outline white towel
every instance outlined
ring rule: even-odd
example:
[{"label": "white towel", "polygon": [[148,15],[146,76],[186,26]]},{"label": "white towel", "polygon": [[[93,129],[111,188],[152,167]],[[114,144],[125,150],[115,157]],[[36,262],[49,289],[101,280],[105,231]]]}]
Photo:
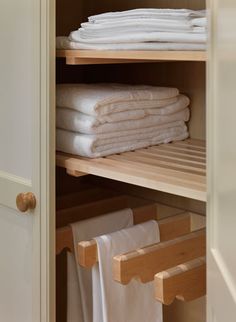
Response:
[{"label": "white towel", "polygon": [[201,18],[198,18],[192,19],[190,23],[194,26],[205,27],[207,27],[207,18],[205,17]]},{"label": "white towel", "polygon": [[101,83],[97,84],[65,84],[57,85],[56,98],[57,107],[67,107],[92,116],[96,116],[110,114],[114,112],[121,112],[134,109],[154,108],[161,107],[177,102],[179,93],[177,88],[140,85],[117,84],[109,83]]},{"label": "white towel", "polygon": [[85,135],[73,132],[66,131],[62,130],[57,130],[57,150],[63,152],[82,156],[92,158],[96,158],[106,156],[113,154],[125,152],[147,147],[149,146],[181,140],[188,138],[189,134],[185,125],[184,126],[174,127],[163,130],[152,132],[148,132],[145,134],[139,134],[128,137],[108,138],[104,139],[100,139],[93,135]]},{"label": "white towel", "polygon": [[101,236],[96,238],[98,249],[99,264],[94,267],[92,272],[93,276],[93,306],[94,318],[93,322],[163,322],[162,311],[162,305],[155,300],[154,293],[154,282],[143,284],[134,280],[130,282],[126,287],[114,281],[112,275],[112,260],[114,256],[134,250],[160,241],[158,225],[156,221],[150,221],[145,223],[107,235]]},{"label": "white towel", "polygon": [[[109,25],[105,27],[97,28],[90,28],[89,26],[80,28],[79,27],[80,35],[83,39],[98,38],[102,38],[114,36],[114,37],[121,36],[126,33],[132,34],[133,35],[145,32],[171,32],[175,33],[180,32],[190,33],[195,32],[205,32],[204,28],[200,29],[197,27],[189,25],[180,26],[164,24],[152,23],[147,23],[143,24],[142,22],[136,22],[131,25],[130,23],[125,25],[117,26],[112,27]],[[98,26],[92,24],[91,27]]]},{"label": "white towel", "polygon": [[191,23],[193,19],[189,21],[190,20],[175,20],[174,18],[170,19],[160,19],[162,18],[157,19],[149,17],[149,18],[142,18],[135,17],[135,19],[131,19],[130,17],[128,18],[122,18],[99,20],[97,22],[87,22],[81,23],[81,27],[86,29],[93,30],[99,30],[103,28],[113,27],[118,28],[116,27],[121,27],[138,26],[142,25],[143,26],[159,26],[166,27],[173,26],[190,29],[193,24]]},{"label": "white towel", "polygon": [[83,322],[83,317],[81,301],[81,295],[80,293],[78,279],[76,263],[75,258],[73,254],[68,252],[67,255],[67,322]]},{"label": "white towel", "polygon": [[167,9],[145,8],[137,8],[139,9],[134,9],[130,10],[115,12],[109,12],[91,16],[88,19],[89,21],[94,23],[99,22],[100,24],[101,20],[114,19],[112,20],[123,18],[134,18],[141,17],[163,19],[188,19],[196,17],[203,17],[207,14],[205,10],[200,10],[178,9]]},{"label": "white towel", "polygon": [[149,42],[143,43],[129,43],[107,44],[87,44],[76,42],[70,41],[68,37],[57,37],[56,41],[56,45],[57,49],[80,50],[116,50],[114,51],[130,50],[143,51],[141,50],[154,51],[189,51],[187,50],[194,51],[201,51],[206,50],[206,44],[196,43],[197,44],[191,43],[170,43],[166,42],[162,43]]},{"label": "white towel", "polygon": [[189,119],[190,113],[188,108],[172,114],[168,115],[149,115],[141,119],[129,120],[118,122],[101,124],[96,118],[76,111],[64,108],[57,108],[57,128],[88,134],[108,133],[134,129],[146,128],[176,121],[183,121],[187,122]]},{"label": "white towel", "polygon": [[86,44],[110,44],[122,43],[157,42],[163,42],[186,43],[206,43],[207,37],[205,33],[198,33],[176,32],[138,32],[137,34],[131,33],[124,33],[116,35],[116,34],[109,36],[105,37],[97,38],[96,37],[87,39],[82,37],[80,30],[76,30],[71,32],[69,36],[70,41],[78,42]]},{"label": "white towel", "polygon": [[[99,235],[108,233],[128,227],[133,226],[133,215],[131,209],[125,209],[120,211],[105,215],[78,222],[71,225],[72,226],[74,241],[75,250],[76,258],[77,256],[77,246],[78,242],[85,240],[89,240]],[[85,269],[78,265],[77,266],[77,270],[79,283],[81,302],[81,310],[83,313],[83,322],[93,322],[92,313],[92,275],[91,270]],[[78,257],[76,259],[78,264]],[[80,305],[80,303],[77,304]]]}]

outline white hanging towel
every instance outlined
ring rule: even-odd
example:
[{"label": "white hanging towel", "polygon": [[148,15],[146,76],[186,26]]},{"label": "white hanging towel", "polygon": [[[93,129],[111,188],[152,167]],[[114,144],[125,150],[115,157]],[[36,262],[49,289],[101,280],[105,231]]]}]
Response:
[{"label": "white hanging towel", "polygon": [[112,260],[114,256],[134,250],[160,241],[158,225],[156,221],[150,221],[145,223],[107,235],[104,235],[96,238],[98,249],[98,255],[99,263],[92,269],[93,279],[93,322],[163,322],[162,311],[162,305],[155,300],[154,293],[154,282],[143,284],[134,280],[125,286],[114,281],[112,275]]},{"label": "white hanging towel", "polygon": [[67,255],[67,322],[83,322],[83,315],[81,301],[81,296],[79,288],[78,278],[76,264],[75,257],[72,253],[68,252]]},{"label": "white hanging towel", "polygon": [[158,108],[177,102],[179,93],[177,88],[142,85],[114,84],[115,83],[101,83],[97,84],[65,84],[57,85],[56,98],[56,105],[59,107],[64,107],[76,110],[82,113],[94,116],[99,116],[113,113],[114,112],[121,112],[133,109]]},{"label": "white hanging towel", "polygon": [[[133,225],[133,214],[131,209],[125,209],[123,210],[85,220],[72,224],[74,243],[76,258],[76,262],[78,263],[77,250],[77,246],[80,241],[93,239],[93,238],[102,234],[110,233]],[[76,309],[78,312],[82,312],[83,315],[81,320],[78,319],[78,321],[87,322],[93,322],[92,311],[92,274],[91,270],[86,269],[77,264],[77,269],[79,288],[79,295],[80,296],[76,297],[81,299],[81,304],[79,301],[76,305],[81,306]]]},{"label": "white hanging towel", "polygon": [[196,51],[206,50],[206,44],[202,43],[185,43],[155,42],[132,43],[98,44],[86,44],[78,42],[70,41],[69,37],[56,37],[56,45],[57,49],[61,49],[84,50],[113,50],[122,51],[122,50],[151,51]]}]

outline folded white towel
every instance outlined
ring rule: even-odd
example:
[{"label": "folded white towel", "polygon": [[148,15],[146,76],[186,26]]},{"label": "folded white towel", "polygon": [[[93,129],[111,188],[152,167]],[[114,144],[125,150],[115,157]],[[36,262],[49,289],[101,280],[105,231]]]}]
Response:
[{"label": "folded white towel", "polygon": [[118,153],[121,153],[147,147],[154,145],[172,142],[173,141],[183,140],[187,138],[189,134],[185,125],[181,126],[178,126],[151,132],[124,137],[124,136],[116,138],[110,138],[102,139],[96,136],[92,135],[85,135],[73,132],[66,131],[62,130],[57,130],[57,150],[63,152],[82,156],[92,158],[96,158]]},{"label": "folded white towel", "polygon": [[152,282],[145,284],[133,280],[128,285],[124,286],[114,281],[112,275],[112,259],[116,255],[140,248],[160,241],[160,236],[157,221],[151,221],[107,235],[96,237],[98,252],[99,263],[92,269],[93,279],[93,314],[94,318],[93,322],[142,322],[146,321],[151,322],[163,322],[162,305],[155,300],[154,295],[154,283]]},{"label": "folded white towel", "polygon": [[205,17],[201,18],[196,18],[191,20],[190,22],[193,26],[206,27],[207,27],[207,18]]},{"label": "folded white towel", "polygon": [[177,121],[183,121],[188,122],[190,113],[188,108],[173,114],[167,115],[149,115],[141,119],[133,120],[128,120],[119,122],[109,123],[100,124],[98,120],[94,117],[72,110],[61,108],[57,108],[57,128],[63,129],[76,132],[87,134],[108,133],[134,129],[147,128],[151,126],[155,126],[172,122]]},{"label": "folded white towel", "polygon": [[113,50],[117,51],[128,50],[134,50],[139,51],[137,50],[158,51],[201,51],[206,50],[206,44],[196,43],[197,44],[191,43],[171,43],[167,42],[159,43],[152,42],[138,43],[129,43],[107,44],[85,44],[83,43],[70,41],[68,37],[57,37],[56,41],[56,45],[57,49],[61,49],[84,50]]},{"label": "folded white towel", "polygon": [[147,18],[176,19],[190,19],[196,17],[203,17],[207,14],[205,10],[195,10],[197,11],[186,9],[166,9],[146,8],[138,8],[140,9],[135,9],[123,11],[115,12],[108,12],[96,15],[90,16],[88,19],[89,21],[94,23],[99,22],[100,24],[101,20],[114,19],[112,20],[123,18],[136,18],[138,17]]},{"label": "folded white towel", "polygon": [[151,42],[158,42],[191,43],[206,43],[207,37],[205,33],[198,33],[176,32],[138,32],[137,34],[131,33],[124,33],[116,35],[116,34],[109,36],[105,37],[97,38],[96,37],[87,39],[82,37],[80,30],[70,32],[69,40],[76,42],[84,43],[97,44],[101,44],[124,43],[128,43]]},{"label": "folded white towel", "polygon": [[[178,33],[185,32],[183,33],[201,32],[205,32],[205,29],[199,29],[199,27],[188,25],[178,26],[174,25],[162,24],[155,23],[155,24],[147,23],[143,24],[142,22],[140,23],[136,22],[132,25],[128,24],[120,26],[108,26],[99,28],[95,28],[83,27],[79,29],[80,34],[81,38],[86,39],[96,38],[115,37],[121,36],[127,33],[134,35],[142,33],[157,32],[167,32]],[[92,27],[96,26],[96,27],[101,25],[90,24]]]},{"label": "folded white towel", "polygon": [[56,97],[56,102],[58,107],[70,108],[92,116],[98,116],[110,114],[116,112],[121,112],[136,109],[149,109],[161,107],[177,102],[179,93],[178,88],[163,87],[140,85],[117,84],[107,83],[105,84],[101,83],[99,84],[63,84],[57,86]]},{"label": "folded white towel", "polygon": [[[133,225],[133,215],[131,209],[125,209],[120,211],[109,214],[102,216],[96,217],[76,223],[72,224],[72,226],[74,241],[75,251],[77,263],[78,263],[77,250],[77,246],[78,242],[85,240],[89,240],[93,238],[102,234],[110,233]],[[77,269],[82,308],[81,309],[83,313],[83,322],[93,322],[92,311],[92,275],[91,271],[83,268],[78,264]],[[80,303],[77,304],[80,305]]]},{"label": "folded white towel", "polygon": [[96,23],[92,22],[86,22],[81,24],[81,27],[88,30],[99,30],[111,28],[133,27],[135,26],[140,27],[140,26],[147,27],[145,26],[160,27],[167,27],[167,29],[170,25],[171,27],[175,26],[177,28],[192,29],[190,28],[194,25],[190,22],[193,20],[188,21],[187,19],[186,21],[171,19],[164,19],[144,18],[139,18],[135,17],[135,19],[126,18],[116,19],[111,19],[103,20],[105,21],[100,20]]}]

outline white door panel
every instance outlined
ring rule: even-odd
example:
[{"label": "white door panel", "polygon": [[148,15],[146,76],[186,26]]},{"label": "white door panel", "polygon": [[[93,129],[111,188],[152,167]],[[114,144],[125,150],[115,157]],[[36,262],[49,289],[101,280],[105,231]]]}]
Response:
[{"label": "white door panel", "polygon": [[209,62],[208,85],[210,89],[208,93],[208,184],[209,191],[208,206],[208,322],[219,321],[235,322],[236,316],[236,235],[235,231],[236,225],[236,128],[235,124],[236,116],[235,100],[236,94],[236,4],[234,0],[214,0],[210,1],[212,23],[211,46],[209,56],[210,60]]},{"label": "white door panel", "polygon": [[35,57],[34,51],[39,49],[39,43],[35,49],[35,31],[33,27],[35,15],[32,14],[34,9],[35,1],[27,0],[16,1],[14,0],[1,0],[0,9],[1,13],[0,26],[0,39],[1,43],[0,66],[1,75],[0,80],[0,95],[1,101],[0,118],[1,122],[0,133],[0,142],[1,150],[0,167],[1,171],[31,180],[32,172],[32,110],[35,106],[34,96],[35,92],[35,66],[39,69],[39,64],[35,65]]},{"label": "white door panel", "polygon": [[6,322],[13,322],[17,321],[22,322],[32,322],[33,310],[32,291],[32,253],[33,243],[32,236],[33,218],[29,216],[20,217],[19,212],[1,207],[0,208],[0,241],[0,252],[1,256],[0,267],[0,320]]},{"label": "white door panel", "polygon": [[[49,277],[53,270],[53,234],[49,230],[54,218],[50,208],[49,201],[53,200],[53,164],[50,165],[54,148],[53,143],[53,128],[49,128],[51,113],[49,92],[53,97],[54,89],[49,90],[51,72],[49,62],[53,55],[49,42],[54,34],[50,24],[54,22],[54,4],[52,0],[0,0],[0,41],[1,45],[0,56],[0,257],[0,321],[9,322],[54,322],[53,304],[53,279]],[[37,202],[36,209],[26,214],[20,213],[16,208],[16,196],[23,192],[31,192],[35,194]],[[51,42],[53,48],[55,42]],[[52,288],[48,287],[51,282]]]}]

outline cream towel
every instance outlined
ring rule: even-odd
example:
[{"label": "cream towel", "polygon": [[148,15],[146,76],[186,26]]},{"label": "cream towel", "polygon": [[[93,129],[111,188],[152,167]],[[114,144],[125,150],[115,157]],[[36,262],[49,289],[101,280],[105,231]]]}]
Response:
[{"label": "cream towel", "polygon": [[177,102],[179,93],[178,88],[163,87],[140,85],[117,84],[107,83],[100,83],[98,84],[62,84],[57,86],[56,97],[56,102],[58,107],[67,107],[92,116],[97,116],[109,114],[116,112],[123,112],[129,110],[162,107]]},{"label": "cream towel", "polygon": [[113,19],[113,22],[115,19],[126,18],[124,19],[131,18],[140,18],[140,17],[149,19],[153,18],[160,19],[184,19],[184,20],[193,18],[198,17],[203,17],[207,14],[205,10],[200,10],[178,9],[167,9],[145,8],[137,8],[139,9],[134,9],[130,10],[114,12],[109,12],[91,16],[87,19],[91,22],[96,23],[101,23],[101,21],[106,21],[109,19]]},{"label": "cream towel", "polygon": [[127,130],[151,127],[176,121],[183,121],[187,122],[189,119],[190,113],[188,108],[172,114],[168,115],[149,115],[141,119],[129,120],[111,123],[107,123],[101,124],[96,118],[82,113],[67,109],[57,108],[57,128],[63,129],[71,131],[78,132],[86,134],[94,134],[116,132]]},{"label": "cream towel", "polygon": [[[125,209],[120,211],[105,215],[78,222],[71,225],[72,226],[74,241],[75,250],[76,258],[77,256],[77,246],[78,242],[85,240],[89,240],[97,236],[108,233],[128,227],[133,226],[133,215],[131,209]],[[91,270],[84,269],[79,265],[77,265],[77,269],[79,285],[81,302],[81,307],[80,309],[83,313],[83,322],[93,322],[92,313],[92,275]],[[78,257],[76,259],[78,264]],[[80,304],[78,302],[78,307]]]},{"label": "cream towel", "polygon": [[154,282],[143,284],[134,280],[130,282],[126,287],[114,281],[112,275],[112,260],[114,256],[134,250],[160,241],[158,225],[156,221],[150,221],[145,223],[107,235],[96,237],[98,248],[98,253],[99,263],[94,267],[92,272],[93,276],[93,322],[162,322],[162,305],[155,300],[154,293]]},{"label": "cream towel", "polygon": [[138,32],[137,34],[131,33],[124,33],[117,35],[116,34],[109,36],[105,37],[97,38],[96,37],[87,39],[82,37],[80,30],[76,30],[71,32],[69,36],[70,41],[78,42],[88,44],[88,43],[93,44],[101,44],[128,43],[151,42],[163,42],[186,43],[206,43],[207,37],[205,33],[198,33],[176,32]]},{"label": "cream towel", "polygon": [[164,143],[168,143],[172,141],[185,140],[189,135],[186,125],[182,126],[174,127],[163,130],[152,132],[148,132],[145,134],[139,134],[128,137],[123,137],[100,139],[93,135],[85,135],[73,132],[66,131],[62,130],[57,130],[57,150],[62,152],[93,158],[101,157],[113,154],[125,152],[147,147],[150,146]]},{"label": "cream towel", "polygon": [[120,51],[125,50],[134,50],[139,51],[137,50],[158,51],[189,51],[187,50],[194,51],[202,51],[206,50],[206,44],[196,43],[198,44],[190,43],[170,43],[166,42],[160,43],[151,42],[139,43],[129,43],[107,44],[87,44],[76,42],[70,41],[68,37],[57,37],[56,41],[56,45],[57,49],[88,50],[116,50]]},{"label": "cream towel", "polygon": [[141,119],[149,115],[167,115],[175,113],[184,109],[190,104],[190,102],[189,98],[183,95],[179,95],[176,102],[172,104],[162,107],[158,108],[154,108],[148,109],[149,108],[141,109],[135,109],[121,112],[117,112],[105,115],[100,115],[96,116],[97,124],[102,124],[107,123],[118,122],[122,121],[129,120]]}]

